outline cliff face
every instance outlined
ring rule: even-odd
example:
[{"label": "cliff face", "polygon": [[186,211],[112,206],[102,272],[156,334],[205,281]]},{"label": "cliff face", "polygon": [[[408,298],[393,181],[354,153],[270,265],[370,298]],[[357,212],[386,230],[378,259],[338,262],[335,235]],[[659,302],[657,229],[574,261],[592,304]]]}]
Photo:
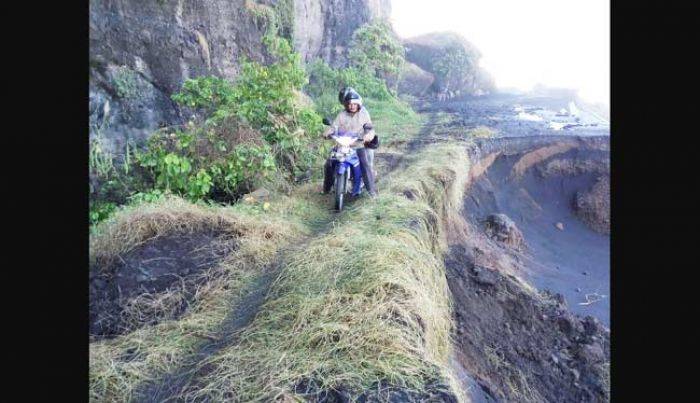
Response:
[{"label": "cliff face", "polygon": [[294,0],[295,18],[294,43],[296,48],[302,55],[306,62],[318,57],[335,67],[343,66],[347,62],[346,55],[347,47],[355,30],[364,24],[376,19],[388,20],[391,12],[390,0]]},{"label": "cliff face", "polygon": [[319,57],[336,66],[346,64],[345,51],[353,33],[359,26],[376,18],[388,19],[390,12],[390,0],[121,0],[91,0],[89,21],[90,51],[89,95],[90,99],[90,135],[103,134],[108,150],[119,153],[126,141],[143,142],[157,127],[181,122],[186,119],[170,98],[186,79],[204,75],[214,75],[231,79],[237,75],[241,57],[267,63],[271,61],[261,41],[269,22],[259,14],[278,6],[289,9],[290,29],[295,47],[306,61]]}]

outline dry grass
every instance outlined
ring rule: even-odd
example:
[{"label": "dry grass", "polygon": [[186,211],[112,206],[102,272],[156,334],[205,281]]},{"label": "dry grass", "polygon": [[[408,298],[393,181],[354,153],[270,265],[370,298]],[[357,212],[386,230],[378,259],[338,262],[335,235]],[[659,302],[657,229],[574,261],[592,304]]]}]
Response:
[{"label": "dry grass", "polygon": [[[205,281],[196,289],[193,301],[181,318],[143,327],[112,339],[90,343],[90,401],[128,401],[137,386],[178,368],[186,357],[194,353],[201,344],[213,336],[229,312],[236,307],[245,286],[255,279],[262,269],[273,262],[279,249],[309,233],[308,226],[303,224],[324,219],[323,209],[312,208],[316,200],[310,188],[300,188],[294,197],[281,197],[271,201],[272,208],[265,210],[256,205],[225,207],[195,205],[175,197],[127,208],[119,212],[110,220],[99,225],[91,235],[90,262],[100,265],[152,238],[170,234],[216,229],[236,235],[237,248],[220,262],[217,267],[203,275],[211,276],[212,281]],[[163,293],[142,295],[128,303],[124,315],[142,324],[158,316],[165,317],[182,303],[183,296],[178,287]]]},{"label": "dry grass", "polygon": [[[128,401],[138,385],[174,371],[207,339],[212,337],[226,316],[238,304],[243,291],[284,245],[295,244],[324,226],[328,230],[283,257],[285,265],[271,287],[269,297],[250,325],[242,330],[239,341],[213,355],[203,364],[212,369],[200,380],[202,387],[180,398],[222,401],[268,401],[278,398],[288,401],[301,397],[293,393],[295,384],[312,379],[322,390],[341,387],[359,392],[381,381],[419,391],[438,378],[457,386],[448,369],[451,321],[451,310],[442,257],[446,243],[444,225],[460,203],[469,167],[465,152],[457,146],[439,145],[413,156],[407,167],[383,178],[380,198],[355,202],[328,227],[330,201],[314,193],[318,184],[301,185],[288,196],[277,196],[266,211],[261,206],[242,203],[229,207],[193,205],[177,198],[127,208],[96,228],[91,237],[91,262],[105,262],[156,236],[215,228],[236,235],[239,247],[217,267],[224,275],[204,288],[182,318],[146,326],[111,340],[90,343],[90,401]],[[146,295],[134,301],[135,312],[162,309],[175,297]],[[408,191],[413,195],[412,201],[403,194]]]},{"label": "dry grass", "polygon": [[[186,398],[219,401],[269,401],[279,397],[292,398],[294,386],[304,380],[313,380],[320,389],[344,388],[359,391],[383,381],[421,392],[430,380],[450,378],[447,368],[451,322],[449,293],[440,252],[442,247],[440,218],[461,196],[461,180],[466,179],[467,164],[460,149],[443,146],[417,155],[413,167],[387,178],[388,187],[377,200],[357,203],[342,216],[330,232],[313,240],[302,250],[288,256],[282,272],[272,287],[270,296],[253,323],[242,333],[240,343],[223,350],[202,364],[213,369],[202,380],[204,387],[190,392]],[[409,188],[417,197],[413,200],[407,199],[402,192]]]},{"label": "dry grass", "polygon": [[489,127],[485,126],[478,126],[477,128],[471,129],[469,133],[471,137],[478,138],[490,138],[495,137],[498,133],[498,131]]}]

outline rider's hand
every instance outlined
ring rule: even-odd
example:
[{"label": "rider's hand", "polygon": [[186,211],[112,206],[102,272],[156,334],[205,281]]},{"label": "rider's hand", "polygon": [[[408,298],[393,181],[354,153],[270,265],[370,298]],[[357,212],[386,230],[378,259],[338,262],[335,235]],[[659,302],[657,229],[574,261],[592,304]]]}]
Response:
[{"label": "rider's hand", "polygon": [[373,140],[374,136],[374,134],[372,133],[368,133],[363,136],[363,141],[366,142],[371,142]]}]

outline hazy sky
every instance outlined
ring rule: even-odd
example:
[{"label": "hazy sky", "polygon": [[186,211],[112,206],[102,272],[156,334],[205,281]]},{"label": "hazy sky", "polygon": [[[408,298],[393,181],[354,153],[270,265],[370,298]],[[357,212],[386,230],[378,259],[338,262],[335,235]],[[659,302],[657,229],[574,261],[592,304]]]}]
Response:
[{"label": "hazy sky", "polygon": [[392,0],[392,23],[397,33],[404,38],[428,32],[450,30],[458,32],[475,45],[482,53],[481,65],[495,77],[497,87],[514,87],[527,90],[537,83],[558,87],[577,88],[580,96],[588,101],[609,103],[610,67],[610,23],[609,0]]}]

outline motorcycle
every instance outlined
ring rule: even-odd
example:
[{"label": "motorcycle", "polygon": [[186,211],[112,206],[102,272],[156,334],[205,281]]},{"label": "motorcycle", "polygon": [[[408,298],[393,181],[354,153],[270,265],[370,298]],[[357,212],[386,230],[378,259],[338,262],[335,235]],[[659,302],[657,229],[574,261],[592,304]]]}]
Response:
[{"label": "motorcycle", "polygon": [[[351,146],[355,142],[360,140],[360,136],[354,133],[341,131],[335,126],[333,134],[329,137],[337,143],[332,149],[329,157],[333,161],[335,177],[334,183],[335,203],[335,209],[341,211],[343,207],[345,196],[348,192],[350,188],[350,183],[352,180],[352,194],[359,194],[361,189],[362,182],[360,162],[356,152]],[[324,119],[323,123],[330,126],[328,119]]]}]

